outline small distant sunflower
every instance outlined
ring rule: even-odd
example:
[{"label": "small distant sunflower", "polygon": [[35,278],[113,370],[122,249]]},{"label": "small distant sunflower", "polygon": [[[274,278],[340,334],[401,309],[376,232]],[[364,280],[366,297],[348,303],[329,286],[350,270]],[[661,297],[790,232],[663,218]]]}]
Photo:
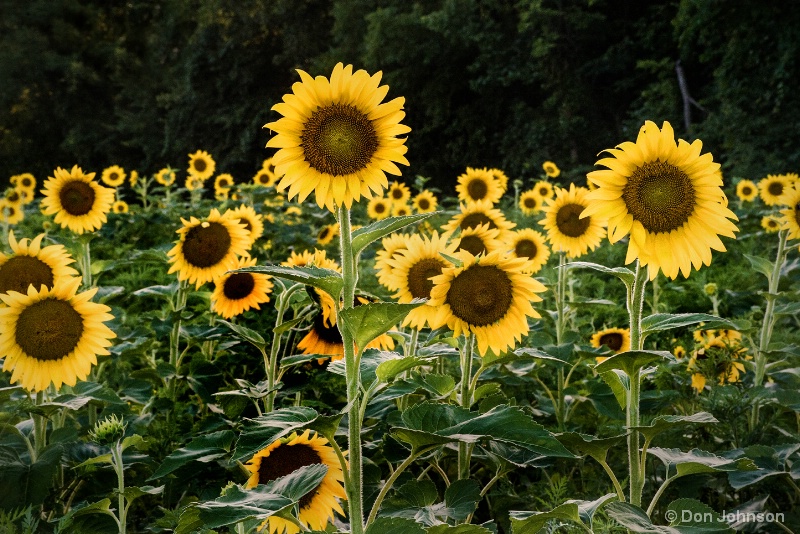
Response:
[{"label": "small distant sunflower", "polygon": [[696,351],[687,363],[687,370],[693,373],[691,379],[691,385],[698,393],[702,392],[707,382],[707,377],[715,377],[720,385],[739,382],[741,376],[746,371],[743,361],[751,359],[751,356],[747,355],[747,350],[736,341],[732,342],[722,338],[715,338]]},{"label": "small distant sunflower", "polygon": [[174,183],[176,178],[176,174],[174,170],[170,168],[164,168],[157,172],[155,176],[155,180],[160,184],[164,186],[170,186]]},{"label": "small distant sunflower", "polygon": [[761,221],[761,225],[763,229],[765,229],[767,233],[777,233],[781,229],[781,225],[780,220],[776,215],[767,215],[762,217]]},{"label": "small distant sunflower", "polygon": [[526,228],[514,232],[512,237],[505,242],[513,257],[527,259],[528,261],[522,272],[529,274],[534,274],[540,271],[550,257],[550,250],[546,243],[546,239],[544,235],[532,229]]},{"label": "small distant sunflower", "polygon": [[15,190],[19,196],[20,202],[24,205],[30,204],[34,200],[35,191],[31,189],[26,189],[18,187]]},{"label": "small distant sunflower", "polygon": [[3,197],[0,201],[0,222],[12,225],[19,223],[24,219],[24,211],[21,203],[16,203],[10,202]]},{"label": "small distant sunflower", "polygon": [[393,258],[402,251],[407,249],[411,235],[407,234],[392,234],[382,239],[382,249],[377,251],[374,266],[379,283],[391,291],[397,291],[399,288],[394,285],[393,268],[389,262]]},{"label": "small distant sunflower", "polygon": [[35,188],[37,183],[35,178],[32,174],[28,173],[23,173],[23,174],[12,176],[10,180],[11,184],[18,188],[25,189],[33,191]]},{"label": "small distant sunflower", "polygon": [[216,176],[214,182],[215,190],[226,190],[231,188],[234,184],[234,180],[231,174],[225,173]]},{"label": "small distant sunflower", "polygon": [[203,284],[221,276],[236,265],[238,256],[245,256],[249,243],[248,234],[243,225],[227,211],[223,217],[217,209],[212,209],[208,217],[203,222],[193,217],[188,221],[182,218],[183,227],[176,231],[181,238],[168,253],[171,265],[168,274],[178,272],[178,280],[187,280],[198,288]]},{"label": "small distant sunflower", "polygon": [[204,188],[204,181],[196,176],[191,174],[186,177],[185,184],[185,188],[189,191],[196,191]]},{"label": "small distant sunflower", "polygon": [[436,211],[438,200],[432,192],[428,190],[424,190],[414,197],[412,204],[417,213],[428,213]]},{"label": "small distant sunflower", "polygon": [[555,163],[551,161],[545,161],[542,166],[544,171],[547,176],[551,178],[555,178],[559,176],[561,172]]},{"label": "small distant sunflower", "polygon": [[189,163],[187,172],[191,175],[202,181],[203,181],[211,177],[214,173],[216,167],[216,163],[208,152],[199,150],[194,153],[189,155]]},{"label": "small distant sunflower", "polygon": [[492,204],[498,202],[503,193],[501,189],[491,173],[486,169],[475,169],[467,166],[466,172],[458,177],[458,184],[456,188],[459,200],[467,202],[471,202],[486,201]]},{"label": "small distant sunflower", "polygon": [[676,359],[681,359],[686,356],[686,349],[681,345],[677,345],[673,350],[672,352]]},{"label": "small distant sunflower", "polygon": [[287,259],[280,265],[291,267],[304,267],[308,266],[328,269],[341,272],[339,264],[333,259],[326,256],[326,251],[322,250],[314,250],[313,252],[305,251],[299,254],[293,250]]},{"label": "small distant sunflower", "polygon": [[296,196],[303,202],[313,190],[319,207],[325,206],[332,212],[337,204],[349,207],[362,196],[369,199],[373,194],[381,194],[387,186],[386,172],[397,176],[401,174],[396,162],[407,166],[405,138],[395,137],[409,132],[411,128],[399,123],[404,117],[404,98],[399,97],[381,105],[389,86],[379,86],[382,72],[371,76],[364,70],[353,71],[353,66],[337,63],[329,79],[322,76],[314,78],[302,70],[297,70],[302,80],[293,85],[293,93],[285,95],[282,102],[272,107],[284,117],[264,126],[278,133],[268,141],[267,146],[280,149],[273,157],[276,175],[282,177],[277,189],[289,189],[288,195],[290,199]]},{"label": "small distant sunflower", "polygon": [[26,238],[17,241],[13,231],[9,231],[8,242],[13,255],[7,256],[0,252],[0,295],[12,291],[26,294],[30,285],[37,289],[43,286],[52,289],[55,285],[65,283],[78,276],[78,272],[68,265],[74,261],[63,245],[53,245],[42,247],[41,243],[45,235],[41,234],[31,241]]},{"label": "small distant sunflower", "polygon": [[460,252],[456,255],[463,263],[461,267],[453,266],[445,268],[441,274],[433,278],[434,285],[427,306],[441,306],[435,322],[447,325],[457,336],[471,332],[475,334],[480,355],[484,355],[490,350],[497,355],[513,347],[529,330],[527,317],[540,317],[530,303],[542,300],[537,294],[546,291],[545,286],[528,275],[522,273],[526,260],[506,257],[501,251],[484,256],[475,257],[466,252]]},{"label": "small distant sunflower", "polygon": [[711,250],[726,251],[719,236],[733,237],[738,228],[728,219],[737,220],[735,214],[726,208],[719,163],[714,162],[711,153],[701,155],[702,141],[696,140],[690,144],[683,140],[676,142],[672,126],[666,120],[661,128],[648,120],[640,130],[635,143],[625,142],[608,151],[613,156],[601,159],[596,163],[608,168],[590,172],[586,177],[600,187],[586,196],[589,206],[580,217],[597,216],[608,220],[608,239],[613,243],[630,233],[626,263],[639,259],[641,265],[647,265],[651,280],[661,271],[672,280],[680,273],[687,278],[692,268],[699,269],[702,264],[709,265],[711,261]]},{"label": "small distant sunflower", "polygon": [[782,216],[780,220],[783,228],[789,230],[788,239],[800,239],[800,189],[790,191],[785,199],[789,207],[781,211]]},{"label": "small distant sunflower", "polygon": [[391,212],[391,201],[386,198],[376,196],[370,200],[367,206],[367,214],[371,219],[380,220],[387,218]]},{"label": "small distant sunflower", "polygon": [[264,159],[262,163],[262,169],[263,169],[274,175],[275,171],[275,164],[273,160],[275,158],[269,157],[271,158]]},{"label": "small distant sunflower", "polygon": [[[320,464],[327,466],[328,471],[318,486],[299,500],[299,521],[313,531],[324,531],[334,517],[334,511],[344,516],[343,510],[336,499],[347,499],[343,485],[344,477],[338,457],[326,439],[308,430],[301,434],[293,433],[288,437],[277,440],[258,452],[244,465],[251,474],[245,486],[249,490],[260,484],[266,484],[306,466]],[[259,530],[268,528],[270,534],[297,534],[301,529],[289,521],[273,515],[260,524]]]},{"label": "small distant sunflower", "polygon": [[7,188],[3,196],[9,203],[17,204],[22,205],[23,201],[21,190],[13,188]]},{"label": "small distant sunflower", "polygon": [[262,168],[255,174],[253,178],[253,182],[257,185],[268,187],[274,186],[277,180],[275,176],[271,171],[266,168]]},{"label": "small distant sunflower", "polygon": [[793,180],[790,180],[786,174],[780,175],[769,175],[758,182],[759,193],[762,200],[767,206],[772,206],[785,205],[783,197],[789,190],[793,188]]},{"label": "small distant sunflower", "polygon": [[545,218],[539,222],[547,231],[547,235],[553,250],[566,252],[567,256],[571,258],[576,258],[585,254],[590,250],[597,248],[606,234],[603,221],[596,216],[581,218],[582,213],[590,203],[586,197],[589,193],[587,189],[570,184],[569,190],[557,188],[555,199],[548,200],[545,210]]},{"label": "small distant sunflower", "polygon": [[394,180],[389,186],[386,196],[393,204],[404,204],[409,201],[411,194],[409,187],[403,183]]},{"label": "small distant sunflower", "polygon": [[492,252],[504,249],[504,243],[500,238],[500,233],[498,229],[490,229],[488,224],[484,224],[479,226],[468,228],[461,231],[458,237],[453,241],[457,244],[456,251],[468,251],[472,256],[486,255]]},{"label": "small distant sunflower", "polygon": [[500,233],[499,238],[503,239],[507,234],[515,225],[506,219],[505,215],[499,210],[494,208],[490,202],[486,201],[470,202],[460,204],[460,213],[453,217],[447,224],[442,227],[443,231],[453,233],[456,229],[461,228],[462,230],[488,224],[490,229],[498,229]]},{"label": "small distant sunflower", "polygon": [[45,198],[41,202],[44,214],[49,215],[55,214],[55,222],[64,228],[68,228],[77,234],[81,234],[99,229],[107,221],[106,214],[110,211],[114,198],[114,189],[102,187],[93,180],[95,173],[86,174],[76,165],[69,171],[58,167],[54,173],[54,177],[49,177],[45,182],[42,192]]},{"label": "small distant sunflower", "polygon": [[239,219],[239,222],[245,226],[245,230],[249,233],[250,247],[259,238],[263,235],[264,230],[264,226],[261,215],[256,212],[254,208],[248,205],[243,204],[231,211],[231,216],[235,219]]},{"label": "small distant sunflower", "polygon": [[117,187],[123,184],[127,176],[125,172],[121,167],[114,165],[103,170],[101,177],[102,182],[111,187]]},{"label": "small distant sunflower", "polygon": [[532,189],[540,198],[544,200],[549,199],[553,197],[555,191],[553,185],[546,181],[540,181],[533,185]]},{"label": "small distant sunflower", "polygon": [[[214,280],[215,288],[211,296],[212,310],[227,320],[252,308],[260,309],[260,304],[270,302],[269,294],[273,287],[268,275],[251,272],[238,273],[234,272],[225,274]],[[231,270],[255,266],[258,261],[254,258],[243,257],[237,259]]]},{"label": "small distant sunflower", "polygon": [[323,226],[320,230],[317,235],[317,246],[325,246],[332,242],[339,233],[339,223],[334,223]]},{"label": "small distant sunflower", "polygon": [[223,202],[229,200],[230,196],[230,190],[228,189],[215,189],[215,199],[220,202]]},{"label": "small distant sunflower", "polygon": [[[400,303],[409,303],[416,299],[430,299],[433,286],[432,277],[442,274],[443,270],[451,265],[439,253],[443,253],[451,255],[455,253],[455,243],[447,244],[446,237],[434,232],[430,238],[414,235],[408,237],[406,242],[407,246],[386,260],[386,271],[383,275],[389,279],[386,285],[397,292],[394,296]],[[438,307],[423,305],[412,310],[406,317],[403,324],[419,330],[428,325],[435,329],[443,325],[436,321]]]},{"label": "small distant sunflower", "polygon": [[411,207],[407,204],[398,204],[393,205],[391,213],[392,216],[397,217],[406,216],[411,215]]},{"label": "small distant sunflower", "polygon": [[758,186],[750,180],[740,180],[737,184],[736,189],[736,193],[738,197],[741,201],[749,202],[754,200],[758,196],[759,192]]},{"label": "small distant sunflower", "polygon": [[117,200],[112,204],[111,208],[111,212],[116,214],[127,213],[129,212],[129,206],[126,202],[121,200]]},{"label": "small distant sunflower", "polygon": [[129,176],[129,183],[131,187],[136,187],[137,183],[138,183],[139,177],[138,171],[134,170],[132,170]]},{"label": "small distant sunflower", "polygon": [[502,193],[506,193],[508,186],[508,176],[502,170],[495,168],[488,169],[489,174],[493,177],[495,181],[500,188]]},{"label": "small distant sunflower", "polygon": [[[590,342],[593,347],[599,348],[604,346],[612,350],[615,355],[630,350],[630,329],[609,328],[597,332],[592,335]],[[608,357],[596,357],[597,364],[605,361]]]},{"label": "small distant sunflower", "polygon": [[543,208],[543,198],[537,193],[535,189],[531,189],[520,194],[519,203],[519,207],[523,214],[527,216],[535,215],[537,213]]},{"label": "small distant sunflower", "polygon": [[37,289],[30,285],[25,293],[11,292],[0,296],[6,307],[0,309],[0,353],[5,355],[3,370],[12,372],[11,384],[18,382],[29,391],[44,391],[52,382],[57,390],[64,384],[74,386],[78,379],[85,381],[93,365],[97,364],[96,356],[110,354],[105,348],[112,344],[110,340],[117,336],[104,323],[113,319],[109,307],[89,300],[98,292],[96,288],[77,294],[81,279],[76,277],[62,284]]}]

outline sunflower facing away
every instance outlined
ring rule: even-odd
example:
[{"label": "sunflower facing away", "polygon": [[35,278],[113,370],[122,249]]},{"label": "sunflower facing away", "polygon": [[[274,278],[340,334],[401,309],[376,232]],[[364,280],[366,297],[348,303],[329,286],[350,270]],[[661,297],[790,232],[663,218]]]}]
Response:
[{"label": "sunflower facing away", "polygon": [[[225,273],[214,280],[215,288],[211,296],[212,310],[226,319],[239,315],[252,308],[260,309],[260,304],[269,302],[269,294],[274,286],[266,274],[245,272],[239,273]],[[230,270],[255,266],[257,262],[255,258],[241,257]]]},{"label": "sunflower facing away", "polygon": [[[299,519],[302,524],[316,531],[322,531],[334,517],[334,511],[344,516],[343,510],[336,499],[347,499],[343,485],[344,479],[341,465],[335,452],[326,439],[307,430],[301,434],[293,433],[289,436],[274,442],[258,452],[244,465],[251,474],[246,483],[246,488],[251,489],[290,474],[300,468],[311,465],[320,464],[327,465],[328,471],[318,486],[299,500]],[[301,528],[288,521],[276,516],[271,516],[260,525],[259,531],[267,527],[270,534],[297,534]]]},{"label": "sunflower facing away", "polygon": [[392,291],[396,291],[400,288],[394,285],[393,266],[388,262],[401,252],[407,249],[411,235],[395,233],[388,236],[382,239],[382,248],[376,252],[375,259],[374,268],[376,272],[376,276],[380,284]]},{"label": "sunflower facing away", "polygon": [[218,210],[212,209],[208,217],[203,222],[193,217],[189,220],[182,219],[183,227],[176,231],[181,238],[168,253],[171,266],[167,274],[178,272],[178,280],[187,280],[198,288],[203,284],[221,276],[236,265],[238,256],[246,255],[249,244],[249,236],[242,223],[229,212],[221,216]]},{"label": "sunflower facing away", "polygon": [[746,202],[750,202],[754,200],[758,195],[759,191],[757,185],[753,182],[749,180],[741,180],[737,183],[736,190],[736,194],[740,200]]},{"label": "sunflower facing away", "polygon": [[559,176],[561,172],[555,163],[551,161],[545,161],[542,166],[544,171],[547,176],[551,178],[555,178]]},{"label": "sunflower facing away", "polygon": [[758,182],[759,193],[762,200],[767,206],[785,205],[783,197],[787,192],[793,188],[794,181],[788,177],[788,175],[783,174],[781,175],[769,175]]},{"label": "sunflower facing away", "polygon": [[476,169],[467,167],[466,172],[462,174],[458,177],[458,184],[456,188],[459,200],[467,202],[487,201],[493,205],[500,200],[503,192],[491,173],[486,169]]},{"label": "sunflower facing away", "polygon": [[102,182],[111,187],[117,187],[123,184],[126,178],[126,174],[122,168],[116,165],[114,165],[103,170],[101,177]]},{"label": "sunflower facing away", "polygon": [[541,211],[543,204],[543,198],[537,193],[535,189],[531,189],[520,194],[519,201],[519,207],[523,214],[527,216],[531,216]]},{"label": "sunflower facing away", "polygon": [[132,170],[129,176],[129,183],[132,188],[136,187],[136,184],[137,186],[139,180],[139,176],[138,171],[134,170]]},{"label": "sunflower facing away", "polygon": [[428,213],[436,211],[438,200],[432,192],[428,190],[423,190],[413,198],[412,205],[417,213]]},{"label": "sunflower facing away", "polygon": [[256,212],[254,208],[248,205],[243,204],[231,211],[231,216],[235,219],[239,219],[240,224],[244,225],[249,237],[250,244],[248,248],[259,238],[263,235],[264,230],[264,226],[261,215]]},{"label": "sunflower facing away", "polygon": [[160,184],[164,186],[170,186],[174,183],[176,178],[176,174],[174,170],[170,168],[164,168],[157,172],[155,176],[155,180]]},{"label": "sunflower facing away", "polygon": [[506,219],[505,215],[498,209],[493,208],[492,204],[487,201],[460,203],[460,213],[454,216],[446,225],[441,227],[444,232],[454,233],[459,227],[463,230],[483,225],[488,223],[490,229],[498,229],[500,233],[499,238],[503,239],[507,234],[515,225]]},{"label": "sunflower facing away", "polygon": [[672,127],[666,120],[660,130],[654,122],[647,121],[641,129],[635,143],[625,142],[608,151],[612,156],[596,162],[608,168],[590,172],[586,177],[600,187],[586,195],[590,206],[582,212],[582,217],[598,216],[608,220],[609,240],[613,243],[630,233],[626,264],[638,258],[642,265],[648,265],[650,280],[660,271],[674,280],[680,271],[687,278],[692,269],[711,263],[711,250],[726,251],[718,235],[734,238],[738,228],[729,220],[737,217],[726,207],[719,164],[714,162],[711,153],[701,155],[702,141],[696,140],[690,144],[683,140],[676,142]]},{"label": "sunflower facing away", "polygon": [[[490,229],[488,224],[484,224],[479,226],[468,228],[461,231],[458,237],[454,240],[457,245],[456,251],[466,251],[474,256],[483,255],[499,250],[504,249],[504,242],[499,238],[500,234],[498,229]],[[451,234],[444,234],[449,237]]]},{"label": "sunflower facing away", "polygon": [[544,235],[532,229],[526,228],[514,232],[511,238],[505,242],[506,247],[512,253],[513,257],[527,259],[528,261],[522,272],[529,274],[534,274],[541,270],[546,263],[550,256],[550,250],[546,244],[546,239]]},{"label": "sunflower facing away", "polygon": [[93,180],[95,173],[85,174],[76,164],[70,171],[58,167],[54,173],[54,177],[49,177],[45,182],[42,192],[45,198],[41,202],[44,214],[49,215],[55,214],[55,222],[64,228],[68,228],[75,233],[80,234],[98,229],[107,221],[106,214],[110,211],[114,198],[114,190],[101,186]]},{"label": "sunflower facing away", "polygon": [[10,231],[7,239],[13,255],[7,256],[0,252],[0,294],[16,291],[23,294],[27,293],[29,286],[36,288],[43,286],[51,289],[78,276],[78,271],[68,266],[75,261],[62,245],[53,245],[42,247],[41,243],[45,235],[41,234],[31,241],[26,238],[17,241],[13,231]]},{"label": "sunflower facing away", "polygon": [[411,196],[411,192],[408,186],[403,183],[394,180],[389,186],[387,192],[386,197],[391,201],[393,205],[407,203]]},{"label": "sunflower facing away", "polygon": [[203,181],[209,178],[214,174],[216,163],[208,152],[199,150],[194,153],[189,155],[189,163],[187,171],[190,175],[201,181]]},{"label": "sunflower facing away", "polygon": [[41,285],[38,290],[30,285],[25,293],[11,292],[0,296],[6,307],[0,308],[0,353],[5,355],[3,370],[12,372],[11,383],[17,382],[30,391],[42,391],[53,383],[58,390],[63,383],[74,387],[78,379],[85,380],[93,366],[97,364],[96,356],[110,354],[106,349],[116,335],[103,323],[113,319],[108,306],[91,302],[98,288],[77,294],[81,279],[77,277],[50,288]]},{"label": "sunflower facing away", "polygon": [[455,253],[463,263],[462,267],[449,266],[439,275],[433,278],[434,285],[427,306],[439,307],[434,324],[446,324],[457,336],[471,332],[475,334],[480,355],[484,355],[490,350],[497,355],[513,347],[529,330],[527,317],[540,317],[530,303],[543,300],[537,294],[545,291],[546,287],[522,271],[527,261],[519,258],[509,258],[500,251],[484,256],[475,257],[466,252]]},{"label": "sunflower facing away", "polygon": [[374,196],[369,202],[367,206],[367,214],[371,219],[380,220],[387,218],[391,212],[391,202],[388,198]]},{"label": "sunflower facing away", "polygon": [[362,196],[369,198],[374,194],[381,194],[388,184],[385,173],[401,175],[396,163],[407,165],[405,139],[396,137],[409,132],[411,128],[399,123],[405,117],[403,97],[380,104],[388,92],[388,86],[380,86],[381,71],[372,76],[363,70],[353,71],[352,65],[337,63],[329,79],[322,76],[313,77],[301,70],[297,70],[302,80],[292,85],[293,93],[284,95],[283,102],[272,107],[284,117],[264,126],[278,133],[268,141],[267,146],[280,149],[273,157],[276,175],[282,177],[277,189],[289,188],[288,195],[290,199],[296,196],[303,202],[313,190],[319,207],[325,206],[332,212],[337,204],[349,207]]},{"label": "sunflower facing away", "polygon": [[[590,340],[591,345],[596,348],[607,347],[616,354],[630,350],[630,329],[609,328],[597,332],[593,334]],[[597,364],[605,361],[608,357],[596,357]]]},{"label": "sunflower facing away", "polygon": [[547,231],[548,238],[554,251],[565,252],[569,258],[576,258],[598,247],[606,234],[604,221],[597,216],[581,218],[581,215],[590,203],[586,196],[590,193],[587,189],[570,184],[569,190],[557,188],[555,199],[548,200],[545,210],[545,218],[539,222]]}]

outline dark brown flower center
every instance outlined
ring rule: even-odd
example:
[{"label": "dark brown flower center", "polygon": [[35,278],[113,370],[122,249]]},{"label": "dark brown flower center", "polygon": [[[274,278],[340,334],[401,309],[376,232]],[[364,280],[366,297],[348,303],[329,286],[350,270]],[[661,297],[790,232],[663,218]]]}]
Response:
[{"label": "dark brown flower center", "polygon": [[313,324],[310,334],[316,335],[317,338],[329,344],[343,344],[341,334],[335,323],[333,326],[328,326],[325,321],[323,314],[319,313],[315,318]]},{"label": "dark brown flower center", "polygon": [[443,261],[435,258],[423,258],[412,266],[408,271],[407,280],[409,291],[413,298],[422,298],[426,299],[430,298],[430,293],[433,287],[432,277],[440,275],[445,265]]},{"label": "dark brown flower center", "polygon": [[204,268],[216,265],[228,254],[231,244],[231,237],[227,228],[218,222],[210,222],[193,227],[186,233],[182,249],[183,255],[187,263],[195,267]]},{"label": "dark brown flower center", "polygon": [[571,203],[563,205],[558,211],[556,215],[556,226],[561,233],[569,237],[576,238],[584,235],[590,226],[591,218],[589,217],[581,219],[580,215],[586,207],[584,205]]},{"label": "dark brown flower center", "polygon": [[487,250],[485,242],[478,235],[469,235],[461,238],[458,246],[458,250],[464,250],[469,252],[474,256],[481,254],[486,254]]},{"label": "dark brown flower center", "polygon": [[428,199],[423,198],[418,200],[418,206],[420,210],[425,210],[429,209],[430,205],[430,203]]},{"label": "dark brown flower center", "polygon": [[203,172],[207,169],[208,165],[204,158],[200,157],[201,158],[196,158],[193,163],[194,167],[194,169],[198,172],[202,173]]},{"label": "dark brown flower center", "polygon": [[223,286],[223,293],[226,298],[230,300],[239,300],[245,298],[251,294],[255,286],[255,281],[253,275],[250,273],[233,273],[225,279]]},{"label": "dark brown flower center", "polygon": [[526,208],[531,209],[533,209],[537,207],[537,203],[535,199],[531,197],[528,197],[523,200],[523,204]]},{"label": "dark brown flower center", "polygon": [[119,177],[118,173],[114,172],[113,172],[109,174],[109,181],[111,182],[115,182],[117,181]]},{"label": "dark brown flower center", "polygon": [[[300,443],[292,445],[281,445],[271,451],[268,456],[261,458],[258,472],[259,478],[259,484],[265,484],[292,473],[302,467],[323,463],[319,453],[307,444]],[[318,485],[314,490],[302,497],[299,502],[301,508],[306,508],[311,502],[319,489]]]},{"label": "dark brown flower center", "polygon": [[379,214],[383,213],[386,211],[386,207],[383,203],[379,202],[374,205],[374,211]]},{"label": "dark brown flower center", "polygon": [[90,212],[95,204],[95,192],[91,185],[80,180],[72,180],[65,183],[59,191],[59,198],[62,208],[69,214],[73,216],[81,216]]},{"label": "dark brown flower center", "polygon": [[15,190],[9,190],[5,195],[7,200],[14,203],[19,202],[21,197],[20,196],[19,192]]},{"label": "dark brown flower center", "polygon": [[607,333],[601,336],[599,340],[600,345],[606,346],[617,353],[623,346],[623,335],[619,333],[615,332],[613,333]]},{"label": "dark brown flower center", "polygon": [[323,241],[327,239],[330,233],[330,228],[326,227],[320,231],[318,235],[318,239],[319,241]]},{"label": "dark brown flower center", "polygon": [[776,180],[768,184],[767,190],[771,195],[775,196],[779,196],[783,194],[784,187],[782,182]]},{"label": "dark brown flower center", "polygon": [[481,200],[485,198],[488,193],[488,187],[485,181],[481,179],[472,179],[467,185],[467,192],[469,197],[475,200]]},{"label": "dark brown flower center", "polygon": [[52,268],[46,263],[35,257],[24,255],[10,257],[4,264],[0,265],[0,293],[7,293],[10,291],[15,291],[26,294],[29,286],[32,284],[38,291],[42,284],[49,288],[53,288],[54,278]]},{"label": "dark brown flower center", "polygon": [[539,192],[540,196],[545,197],[549,196],[549,192],[550,192],[549,188],[545,187],[540,187]]},{"label": "dark brown flower center", "polygon": [[244,218],[240,218],[239,220],[238,218],[239,224],[243,224],[246,231],[251,232],[253,228],[252,224],[251,223],[248,219]]},{"label": "dark brown flower center", "polygon": [[399,187],[396,187],[391,190],[391,195],[393,199],[398,200],[402,199],[404,195],[404,191]]},{"label": "dark brown flower center", "polygon": [[513,286],[507,273],[495,266],[473,265],[464,270],[452,280],[445,302],[450,305],[453,314],[470,325],[477,326],[484,326],[492,324],[504,318],[509,311],[513,301]]},{"label": "dark brown flower center", "polygon": [[690,178],[683,170],[671,164],[659,161],[644,164],[633,172],[624,189],[622,198],[633,218],[641,223],[647,231],[653,233],[670,232],[683,226],[694,212],[696,206],[695,191]]},{"label": "dark brown flower center", "polygon": [[531,240],[527,239],[522,239],[516,243],[515,248],[515,255],[520,258],[527,257],[525,258],[533,259],[537,256],[538,252],[538,247],[536,243]]},{"label": "dark brown flower center", "polygon": [[748,196],[752,194],[752,188],[748,186],[744,186],[741,191],[743,196]]},{"label": "dark brown flower center", "polygon": [[33,184],[32,180],[28,177],[25,177],[21,179],[20,184],[21,186],[26,188],[30,188]]},{"label": "dark brown flower center", "polygon": [[462,230],[477,227],[484,224],[489,224],[489,229],[497,228],[495,222],[484,213],[480,212],[476,212],[468,215],[464,217],[461,221],[460,226]]},{"label": "dark brown flower center", "polygon": [[321,173],[339,176],[352,174],[366,167],[370,162],[378,147],[378,137],[371,120],[354,106],[335,103],[317,109],[305,123],[301,137],[301,144],[305,159],[311,167]]},{"label": "dark brown flower center", "polygon": [[795,221],[800,227],[800,202],[798,202],[794,207],[794,215]]},{"label": "dark brown flower center", "polygon": [[47,298],[25,308],[20,314],[17,321],[15,335],[16,342],[26,355],[39,360],[48,361],[61,359],[73,351],[81,339],[84,329],[82,316],[74,309],[70,303],[54,298]]}]

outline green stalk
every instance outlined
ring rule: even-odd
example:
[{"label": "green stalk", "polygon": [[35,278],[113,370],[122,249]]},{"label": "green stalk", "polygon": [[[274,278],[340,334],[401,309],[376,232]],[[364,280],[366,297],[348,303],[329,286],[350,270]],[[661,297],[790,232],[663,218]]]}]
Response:
[{"label": "green stalk", "polygon": [[[181,316],[182,312],[185,308],[189,290],[187,281],[180,281],[173,306],[173,326],[170,335],[170,345],[169,364],[174,368],[177,375],[179,365]],[[169,399],[175,400],[177,378],[172,378],[169,383]]]},{"label": "green stalk", "polygon": [[113,466],[117,475],[118,485],[118,520],[119,534],[126,534],[126,522],[127,510],[124,493],[125,491],[124,470],[124,466],[122,458],[122,448],[121,441],[118,440],[111,448]]},{"label": "green stalk", "polygon": [[81,236],[80,241],[82,246],[81,251],[80,263],[82,272],[82,279],[84,290],[92,287],[91,257],[90,246],[91,235]]},{"label": "green stalk", "polygon": [[[559,346],[562,342],[566,324],[565,302],[566,298],[566,257],[564,252],[560,252],[556,291],[556,308],[557,312],[556,325],[556,342]],[[565,425],[565,397],[564,393],[565,385],[565,381],[563,365],[560,365],[557,370],[557,387],[556,402],[554,407],[558,430],[563,432]]]},{"label": "green stalk", "polygon": [[[460,358],[461,368],[460,401],[463,408],[470,410],[472,403],[472,392],[471,385],[473,350],[475,337],[474,333],[470,333],[465,339],[464,347]],[[459,442],[458,451],[458,479],[468,479],[470,474],[470,450],[467,443]]]},{"label": "green stalk", "polygon": [[[361,441],[360,394],[361,387],[358,356],[355,352],[354,340],[344,322],[343,316],[340,312],[337,316],[337,324],[342,336],[346,374],[347,400],[350,407],[348,411],[349,484],[346,488],[351,534],[364,534],[363,502],[363,478]],[[342,204],[339,208],[341,258],[343,282],[343,310],[354,307],[355,289],[358,277],[352,246],[352,235],[350,219],[350,210]]]},{"label": "green stalk", "polygon": [[[629,377],[630,385],[627,398],[626,411],[626,425],[630,431],[628,438],[628,460],[630,472],[630,503],[637,506],[641,506],[641,499],[644,482],[644,475],[640,458],[639,432],[630,428],[640,426],[640,392],[641,372],[638,368],[633,375]],[[641,325],[645,289],[647,282],[647,271],[640,266],[637,259],[634,283],[630,289],[628,298],[631,339],[631,350],[642,350],[643,346],[642,330]]]},{"label": "green stalk", "polygon": [[[44,415],[34,413],[32,416],[34,424],[33,427],[33,436],[34,440],[33,447],[33,454],[31,454],[31,462],[35,463],[40,454],[43,452],[47,444],[47,421]],[[38,391],[36,394],[36,398],[35,403],[37,407],[44,403],[44,391]]]},{"label": "green stalk", "polygon": [[[268,384],[268,390],[272,390],[277,382],[278,374],[278,354],[281,345],[282,333],[275,332],[274,337],[269,356],[266,353],[262,348]],[[276,327],[282,324],[284,315],[289,306],[292,295],[304,285],[299,283],[291,286],[283,291],[278,299],[277,306],[277,310]],[[265,413],[270,413],[274,408],[274,403],[276,396],[276,392],[272,391],[264,398],[264,405]]]}]

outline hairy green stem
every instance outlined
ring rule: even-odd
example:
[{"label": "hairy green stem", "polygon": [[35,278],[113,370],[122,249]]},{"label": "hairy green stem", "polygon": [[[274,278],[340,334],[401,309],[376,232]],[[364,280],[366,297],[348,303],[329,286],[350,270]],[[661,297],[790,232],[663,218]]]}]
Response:
[{"label": "hairy green stem", "polygon": [[91,268],[91,255],[90,244],[91,236],[85,235],[80,237],[81,247],[81,252],[80,263],[82,275],[82,281],[84,289],[91,288],[93,283]]},{"label": "hairy green stem", "polygon": [[[556,341],[557,345],[561,345],[567,320],[565,308],[566,292],[566,258],[565,253],[559,252],[559,265],[557,274],[556,301],[556,309],[557,313],[556,324]],[[557,370],[557,378],[556,401],[554,408],[557,425],[559,431],[563,431],[565,427],[565,420],[566,404],[564,391],[565,387],[565,380],[563,366],[559,366]]]},{"label": "hairy green stem", "polygon": [[169,398],[176,401],[177,379],[180,357],[180,342],[181,316],[186,304],[189,290],[187,281],[180,281],[173,306],[173,325],[170,333],[169,358],[169,362],[171,366],[175,371],[176,377],[170,378],[168,386]]},{"label": "hairy green stem", "polygon": [[[630,503],[640,507],[644,480],[639,444],[640,440],[639,432],[632,428],[640,426],[640,396],[641,372],[638,368],[629,379],[630,383],[626,406],[626,425],[630,432],[628,436],[628,457],[630,473]],[[634,282],[628,299],[631,343],[631,350],[642,350],[643,346],[642,328],[641,324],[645,289],[647,282],[647,270],[639,265],[637,260]]]},{"label": "hairy green stem", "polygon": [[111,448],[112,459],[114,469],[117,475],[118,487],[118,520],[119,534],[125,534],[126,530],[127,508],[125,500],[125,495],[124,466],[122,458],[122,448],[121,441],[117,441]]},{"label": "hairy green stem", "polygon": [[[269,413],[274,410],[274,405],[277,392],[273,391],[274,387],[278,380],[278,353],[281,347],[282,333],[275,332],[269,355],[262,349],[269,392],[264,399],[264,407],[265,413]],[[291,286],[285,289],[278,298],[277,307],[277,316],[275,324],[276,328],[283,323],[283,318],[292,296],[296,291],[304,286],[298,283]]]},{"label": "hairy green stem", "polygon": [[[465,339],[464,347],[461,356],[461,370],[460,401],[463,408],[470,410],[472,403],[472,390],[470,386],[472,371],[473,349],[475,337],[474,333],[470,333]],[[458,449],[458,480],[469,478],[470,472],[470,450],[467,443],[459,442]]]}]

